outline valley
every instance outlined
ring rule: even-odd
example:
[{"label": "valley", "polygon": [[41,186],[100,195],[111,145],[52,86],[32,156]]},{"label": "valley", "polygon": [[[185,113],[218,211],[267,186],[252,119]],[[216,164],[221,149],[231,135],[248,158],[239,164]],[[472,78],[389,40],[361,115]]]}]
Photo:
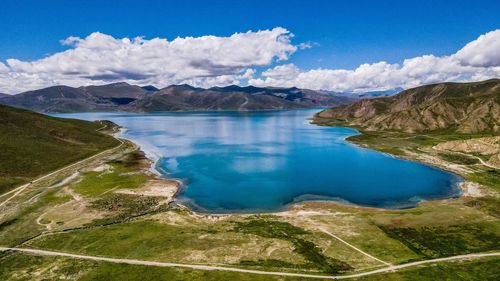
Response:
[{"label": "valley", "polygon": [[[432,132],[417,135],[403,132],[366,131],[363,127],[355,127],[362,133],[348,138],[352,142],[401,157],[422,161],[460,174],[474,185],[457,198],[422,202],[416,208],[393,210],[348,205],[327,201],[307,201],[290,206],[287,210],[272,213],[212,214],[196,212],[174,201],[180,185],[176,180],[160,178],[150,170],[152,163],[134,142],[122,139],[117,146],[36,180],[19,192],[0,197],[0,246],[4,247],[0,257],[2,279],[23,280],[37,274],[50,278],[66,278],[84,280],[155,278],[160,280],[174,276],[180,280],[214,280],[237,278],[243,280],[302,280],[307,277],[321,278],[342,277],[358,280],[411,280],[416,276],[426,279],[472,276],[490,279],[498,274],[498,189],[496,171],[488,165],[496,165],[496,137],[486,133],[468,134]],[[322,125],[347,125],[328,118],[318,118],[313,121]],[[473,154],[478,144],[482,154]],[[106,133],[115,133],[116,129],[108,129]],[[270,276],[266,272],[278,272]]]},{"label": "valley", "polygon": [[2,0],[0,14],[0,281],[292,281],[325,280],[382,281],[500,281],[500,16],[500,1],[331,1],[327,0],[173,1],[64,1]]}]

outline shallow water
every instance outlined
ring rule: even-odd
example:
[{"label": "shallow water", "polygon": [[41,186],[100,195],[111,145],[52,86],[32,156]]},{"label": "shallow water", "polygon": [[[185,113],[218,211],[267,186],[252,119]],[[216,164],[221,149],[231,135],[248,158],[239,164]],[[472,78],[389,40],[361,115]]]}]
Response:
[{"label": "shallow water", "polygon": [[337,127],[322,127],[309,124],[308,120],[318,109],[263,112],[160,113],[156,114],[99,113],[59,114],[57,116],[90,120],[105,119],[110,120],[124,127],[123,137],[130,139],[139,144],[150,156],[157,157],[159,170],[171,177],[180,178],[185,184],[177,200],[197,210],[212,212],[244,212],[281,210],[291,203],[304,200],[335,200],[368,206],[388,208],[402,208],[411,207],[424,200],[453,197],[459,195],[458,183],[462,180],[456,175],[422,164],[394,158],[388,155],[356,146],[345,141],[346,137],[356,134],[357,130]]}]

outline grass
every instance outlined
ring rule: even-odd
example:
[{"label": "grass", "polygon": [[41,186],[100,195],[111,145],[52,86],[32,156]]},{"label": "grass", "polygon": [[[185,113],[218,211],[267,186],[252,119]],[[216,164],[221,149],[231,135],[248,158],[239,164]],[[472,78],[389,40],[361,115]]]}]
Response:
[{"label": "grass", "polygon": [[304,280],[300,278],[271,276],[232,272],[196,270],[175,268],[167,268],[136,265],[129,265],[90,261],[71,259],[59,257],[46,257],[26,255],[19,253],[10,253],[8,254],[0,254],[0,280],[33,280],[34,276],[37,276],[38,280],[76,280],[83,281],[106,280],[129,281],[141,280],[176,281],[192,281],[203,280],[209,281],[232,280],[253,281],[276,280],[291,281]]},{"label": "grass", "polygon": [[500,224],[497,222],[488,223],[484,222],[482,223],[466,224],[443,226],[405,227],[396,227],[378,226],[390,237],[400,241],[423,258],[435,258],[495,250],[499,250],[499,246],[497,242],[500,238],[498,231]]},{"label": "grass", "polygon": [[[41,280],[76,280],[83,281],[106,280],[132,281],[141,280],[190,281],[205,280],[209,281],[230,280],[254,281],[269,280],[280,280],[284,281],[309,280],[302,278],[274,276],[216,271],[208,271],[174,268],[165,268],[148,266],[116,264],[111,263],[79,260],[59,257],[47,257],[27,255],[20,253],[1,253],[0,258],[0,280],[33,280],[33,276],[37,276]],[[441,263],[405,269],[400,271],[374,275],[358,278],[352,280],[365,281],[418,281],[451,280],[455,281],[497,280],[500,275],[499,258],[493,257],[479,259]]]},{"label": "grass", "polygon": [[293,269],[298,270],[303,269],[308,266],[314,269],[314,265],[306,264],[297,264],[274,259],[259,259],[257,260],[242,260],[236,265],[239,267],[249,267],[258,269],[271,270],[276,270]]},{"label": "grass", "polygon": [[498,169],[492,169],[490,168],[483,172],[479,172],[470,174],[466,176],[467,179],[471,181],[476,182],[482,185],[491,187],[497,191],[500,191],[500,170]]},{"label": "grass", "polygon": [[249,221],[238,222],[237,221],[233,231],[247,233],[270,238],[288,239],[288,238],[310,233],[303,229],[286,222],[262,219],[253,219]]},{"label": "grass", "polygon": [[[173,219],[173,224],[144,219],[101,227],[73,231],[44,236],[30,242],[29,245],[34,247],[103,256],[177,262],[192,263],[204,263],[233,264],[237,263],[241,260],[256,260],[263,257],[281,260],[292,263],[302,260],[298,254],[292,252],[291,245],[276,239],[254,237],[245,234],[232,232],[230,223],[221,222],[215,225],[200,221],[193,225],[189,222],[184,222],[184,217],[169,212],[167,219]],[[270,249],[274,249],[273,253],[269,255],[263,255]]]},{"label": "grass", "polygon": [[145,266],[139,266],[133,265],[127,266],[115,264],[106,264],[95,268],[93,271],[83,276],[80,280],[83,281],[106,280],[118,280],[122,281],[145,280],[172,281],[180,281],[184,280],[189,281],[203,280],[210,281],[232,280],[251,281],[278,280],[304,280],[300,278],[275,276],[274,276],[218,271],[207,271],[171,268],[156,268],[152,269]]},{"label": "grass", "polygon": [[479,163],[478,159],[459,154],[449,153],[438,153],[438,156],[445,160],[445,161],[458,164],[465,165],[473,165]]},{"label": "grass", "polygon": [[[52,179],[44,183],[37,183],[16,197],[16,201],[21,203],[11,206],[0,220],[0,245],[6,245],[13,246],[35,237],[47,229],[43,224],[55,223],[57,229],[80,227],[87,223],[91,222],[93,218],[102,216],[92,210],[91,206],[98,210],[103,210],[103,206],[99,209],[99,205],[108,204],[108,210],[104,213],[112,216],[106,216],[100,223],[102,224],[114,222],[118,220],[124,220],[129,217],[139,215],[150,210],[153,206],[159,205],[157,198],[143,198],[139,196],[116,194],[110,193],[99,198],[94,204],[86,203],[86,207],[82,207],[82,202],[79,203],[73,200],[70,204],[61,205],[74,199],[67,191],[65,186],[55,186],[51,188],[46,187],[59,181]],[[136,163],[134,153],[129,154],[120,161],[113,162],[114,165],[124,167],[115,171],[134,171]],[[126,173],[123,175],[115,175],[125,178],[137,177],[136,173]],[[142,173],[139,178],[146,177]],[[111,206],[115,210],[109,210]],[[96,198],[91,197],[92,201]],[[60,215],[56,214],[60,211]]]},{"label": "grass", "polygon": [[90,225],[102,225],[120,222],[130,218],[146,214],[159,209],[159,198],[148,196],[142,196],[126,194],[121,194],[111,193],[102,198],[96,200],[91,203],[92,208],[113,213],[113,216],[107,218],[94,220]]},{"label": "grass", "polygon": [[[140,172],[143,155],[132,153],[118,161],[109,162],[110,171],[84,173],[84,179],[71,187],[83,196],[88,211],[105,214],[91,223],[88,228],[50,234],[31,240],[23,246],[102,256],[186,263],[217,264],[265,270],[315,272],[335,274],[381,266],[331,237],[317,231],[317,227],[321,226],[374,256],[395,264],[415,259],[429,258],[474,252],[497,250],[498,232],[498,202],[496,198],[482,198],[428,202],[414,209],[397,211],[377,211],[344,206],[328,215],[287,217],[271,216],[245,217],[235,216],[228,219],[212,220],[192,215],[188,211],[167,209],[159,206],[159,198],[112,193],[117,189],[133,189],[142,186],[149,178]],[[9,279],[30,280],[35,274],[49,280],[61,278],[81,280],[295,280],[290,278],[222,272],[124,265],[24,255],[23,254],[0,254],[0,280]],[[15,216],[3,218],[0,224],[0,245],[15,245],[47,229],[34,223],[43,212],[48,220],[47,210],[70,199],[59,192],[61,187],[42,191],[38,199],[26,205]],[[493,266],[494,262],[470,262],[443,264],[406,270],[401,272],[373,276],[364,280],[415,280],[419,275],[430,280],[440,279],[467,280],[477,276],[484,280],[498,275]],[[417,151],[419,147],[432,145],[442,141],[465,137],[442,132],[438,134],[418,135],[391,132],[382,134],[372,133],[351,137],[356,141],[363,141],[391,153],[405,153],[406,149]],[[498,170],[486,171],[472,176],[490,185],[498,181]],[[27,200],[34,195],[33,191],[28,191]],[[69,221],[75,218],[65,217]]]},{"label": "grass", "polygon": [[495,197],[484,197],[480,198],[476,198],[466,201],[465,204],[467,206],[473,207],[477,209],[481,210],[490,215],[496,218],[500,218],[500,199],[499,199]]},{"label": "grass", "polygon": [[[442,142],[458,140],[463,140],[472,138],[476,138],[488,136],[492,136],[492,134],[460,134],[446,130],[439,130],[420,134],[416,133],[414,134],[395,131],[367,131],[362,128],[356,127],[361,133],[357,135],[349,137],[348,140],[358,144],[366,145],[374,149],[388,152],[387,150],[395,149],[402,152],[402,149],[415,150],[420,147],[433,146]],[[462,155],[455,154],[452,156],[443,156],[446,157],[452,157],[456,162],[459,158],[463,161],[466,161],[459,157]]]},{"label": "grass", "polygon": [[14,217],[8,218],[0,224],[0,245],[5,245],[12,246],[17,245],[22,242],[41,233],[44,229],[35,222],[37,217],[42,213],[44,209],[66,202],[71,198],[68,196],[62,196],[56,192],[58,190],[47,190],[40,195],[38,200],[34,203],[16,213]]},{"label": "grass", "polygon": [[92,197],[96,197],[112,190],[125,188],[130,189],[138,188],[146,183],[147,179],[146,175],[138,172],[127,164],[122,162],[113,162],[111,165],[111,171],[93,172],[84,173],[85,178],[80,182],[74,185],[72,188],[79,193],[85,196]]},{"label": "grass", "polygon": [[42,257],[29,255],[25,255],[21,253],[12,253],[2,252],[0,255],[0,280],[33,280],[37,275],[39,280],[77,280],[85,270],[86,267],[92,264],[88,262],[64,258],[50,257]]},{"label": "grass", "polygon": [[234,231],[252,234],[264,237],[283,239],[291,242],[294,247],[294,251],[304,257],[307,262],[325,272],[334,274],[352,269],[350,265],[341,261],[324,255],[321,248],[320,248],[315,244],[302,238],[301,235],[308,234],[308,232],[303,229],[286,222],[258,219],[254,219],[247,222],[237,222]]},{"label": "grass", "polygon": [[21,109],[0,105],[0,148],[0,194],[8,191],[16,186],[29,181],[39,176],[117,145],[119,141],[110,136],[96,131],[104,125],[100,123],[51,117]]},{"label": "grass", "polygon": [[4,229],[13,224],[17,222],[19,220],[16,218],[12,218],[14,219],[11,219],[4,221],[1,223],[0,224],[0,231],[4,230]]},{"label": "grass", "polygon": [[480,280],[485,281],[492,280],[498,280],[498,276],[500,276],[500,267],[498,266],[500,262],[500,258],[484,258],[479,260],[471,260],[450,262],[434,264],[421,267],[410,268],[392,273],[379,274],[365,277],[353,280],[364,281],[433,281],[438,280],[461,281],[473,281]]},{"label": "grass", "polygon": [[[358,212],[349,214],[347,210],[338,210],[344,215],[323,215],[305,218],[303,219],[299,217],[288,219],[293,223],[307,229],[315,230],[319,227],[323,228],[336,235],[349,243],[378,258],[391,263],[399,263],[418,258],[418,256],[398,241],[390,238],[381,230],[371,222],[371,217]],[[356,269],[380,265],[380,263],[371,259],[347,246],[338,240],[322,232],[315,231],[310,237],[311,241],[321,247],[326,255],[336,258],[348,263]]]}]

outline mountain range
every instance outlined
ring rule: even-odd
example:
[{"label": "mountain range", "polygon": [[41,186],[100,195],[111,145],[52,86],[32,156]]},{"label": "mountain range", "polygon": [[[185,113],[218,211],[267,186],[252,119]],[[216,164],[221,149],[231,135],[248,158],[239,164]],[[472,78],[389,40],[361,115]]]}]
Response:
[{"label": "mountain range", "polygon": [[317,117],[335,120],[348,125],[357,126],[370,130],[392,130],[408,132],[419,132],[441,130],[447,130],[460,133],[500,133],[500,79],[492,79],[480,82],[464,83],[442,83],[422,86],[406,90],[394,96],[371,99],[364,99],[348,105],[342,105],[325,110],[317,114]]},{"label": "mountain range", "polygon": [[126,111],[139,112],[205,110],[259,110],[286,109],[340,105],[353,102],[357,98],[346,96],[332,95],[318,91],[295,88],[267,88],[249,86],[243,87],[233,85],[225,87],[199,88],[188,85],[172,85],[162,89],[151,86],[142,87],[122,82],[107,85],[74,87],[64,86],[55,86],[0,98],[0,103],[8,105],[46,113],[57,113],[103,111]]}]

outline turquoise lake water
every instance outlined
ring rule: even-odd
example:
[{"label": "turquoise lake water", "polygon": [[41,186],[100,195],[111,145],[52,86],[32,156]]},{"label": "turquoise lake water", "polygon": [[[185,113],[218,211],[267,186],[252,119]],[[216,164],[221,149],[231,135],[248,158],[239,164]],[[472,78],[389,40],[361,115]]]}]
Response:
[{"label": "turquoise lake water", "polygon": [[244,212],[281,210],[291,203],[307,200],[334,200],[368,206],[387,208],[403,208],[412,207],[423,200],[457,197],[460,193],[458,184],[462,179],[455,175],[423,164],[394,158],[388,155],[356,146],[345,141],[346,137],[357,134],[357,130],[337,127],[322,127],[309,124],[309,120],[318,109],[260,112],[163,113],[147,114],[117,113],[95,113],[61,114],[55,116],[90,120],[105,119],[110,120],[124,127],[123,137],[130,139],[139,144],[152,157],[158,159],[157,168],[166,176],[180,179],[185,183],[177,200],[194,209],[207,212]]}]

